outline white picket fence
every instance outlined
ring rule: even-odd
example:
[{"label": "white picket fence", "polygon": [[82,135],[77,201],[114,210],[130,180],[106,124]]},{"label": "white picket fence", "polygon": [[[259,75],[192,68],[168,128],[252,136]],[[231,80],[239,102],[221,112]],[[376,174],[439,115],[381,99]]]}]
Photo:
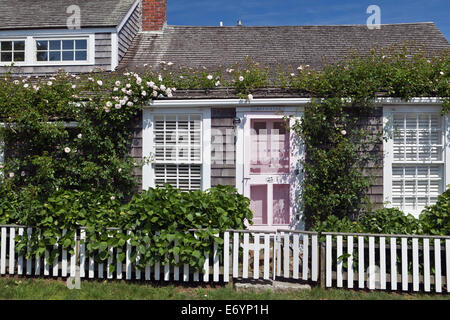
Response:
[{"label": "white picket fence", "polygon": [[[31,236],[36,229],[22,226],[0,226],[0,275],[36,276],[90,279],[114,279],[181,282],[228,282],[232,279],[252,279],[302,281],[313,283],[320,282],[326,287],[370,289],[398,291],[450,292],[450,237],[391,235],[336,233],[322,233],[287,230],[279,230],[275,232],[248,230],[230,230],[218,235],[225,241],[220,249],[217,243],[211,245],[211,254],[206,254],[202,271],[195,271],[188,265],[173,265],[157,262],[152,266],[148,265],[143,269],[137,269],[131,258],[133,248],[129,242],[121,248],[107,248],[110,258],[104,263],[98,263],[86,253],[86,230],[80,229],[75,237],[77,247],[73,255],[61,248],[59,258],[52,263],[47,263],[48,251],[41,257],[32,256],[28,259],[16,253],[16,235]],[[125,262],[118,262],[115,256],[125,251]],[[114,273],[109,267],[115,263]]]},{"label": "white picket fence", "polygon": [[[26,259],[15,252],[15,235],[25,235],[29,237],[37,230],[29,227],[19,226],[0,226],[1,230],[0,257],[0,274],[35,276],[64,277],[77,277],[91,279],[113,279],[197,282],[201,280],[205,282],[229,282],[231,278],[238,279],[261,279],[270,280],[280,276],[281,268],[280,261],[284,258],[283,269],[283,278],[290,278],[289,268],[293,268],[292,277],[299,280],[299,270],[303,270],[302,279],[318,281],[318,251],[317,234],[305,232],[294,232],[288,231],[284,233],[284,241],[281,245],[279,234],[273,232],[259,231],[243,231],[231,230],[223,233],[223,256],[219,256],[219,248],[217,243],[212,244],[212,255],[205,254],[205,262],[202,271],[195,271],[187,264],[180,266],[167,264],[163,265],[158,261],[152,266],[147,265],[144,270],[137,269],[135,265],[131,260],[132,247],[129,242],[122,248],[108,248],[109,256],[107,263],[98,263],[92,258],[87,255],[84,241],[86,234],[84,229],[79,230],[79,242],[73,255],[62,248],[58,259],[51,264],[47,262],[48,252],[42,257],[34,257]],[[114,256],[122,252],[126,252],[126,260],[122,263],[117,261]],[[115,271],[111,272],[109,266],[116,263]],[[312,235],[312,243],[309,245],[309,235]],[[292,249],[294,254],[287,253]],[[289,257],[293,259],[292,264]]]},{"label": "white picket fence", "polygon": [[441,293],[446,285],[446,291],[450,293],[450,237],[393,235],[365,234],[337,233],[322,233],[326,238],[326,287],[334,287],[343,288],[345,280],[347,288],[355,288],[377,290],[408,291],[412,289],[415,293],[419,291]]}]

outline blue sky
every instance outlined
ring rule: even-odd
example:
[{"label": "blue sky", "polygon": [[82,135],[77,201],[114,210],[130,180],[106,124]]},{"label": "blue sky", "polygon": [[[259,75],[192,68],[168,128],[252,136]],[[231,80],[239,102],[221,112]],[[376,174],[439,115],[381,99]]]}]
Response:
[{"label": "blue sky", "polygon": [[175,25],[193,25],[218,26],[221,20],[225,26],[235,25],[238,19],[242,20],[244,25],[254,26],[261,25],[324,25],[347,24],[365,24],[369,14],[365,13],[369,5],[378,5],[381,10],[381,24],[391,23],[428,22],[433,21],[446,37],[450,40],[450,0],[388,0],[382,1],[334,0],[168,0],[168,24]]}]

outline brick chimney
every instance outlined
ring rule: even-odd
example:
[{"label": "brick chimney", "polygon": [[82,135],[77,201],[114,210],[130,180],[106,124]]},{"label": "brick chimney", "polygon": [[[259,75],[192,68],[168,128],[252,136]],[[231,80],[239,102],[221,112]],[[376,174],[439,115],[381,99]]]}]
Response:
[{"label": "brick chimney", "polygon": [[167,18],[167,0],[142,0],[142,31],[157,31],[162,30],[164,25],[166,24]]}]

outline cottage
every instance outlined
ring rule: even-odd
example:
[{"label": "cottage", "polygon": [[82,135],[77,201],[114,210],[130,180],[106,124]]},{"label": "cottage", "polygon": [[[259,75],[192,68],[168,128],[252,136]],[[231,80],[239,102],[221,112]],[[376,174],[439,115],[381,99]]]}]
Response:
[{"label": "cottage", "polygon": [[[13,73],[40,75],[50,74],[61,68],[73,73],[89,72],[98,67],[108,71],[140,71],[146,66],[157,70],[170,64],[212,69],[241,62],[247,57],[269,68],[307,66],[320,69],[325,61],[333,63],[341,60],[352,50],[367,52],[374,46],[382,48],[401,43],[409,43],[411,47],[423,45],[431,56],[449,47],[449,43],[433,23],[414,23],[382,25],[380,29],[369,30],[365,25],[338,26],[214,27],[172,26],[166,24],[166,0],[141,0],[71,1],[81,9],[78,29],[67,25],[67,20],[74,13],[67,13],[65,1],[0,1],[0,30],[1,52],[0,72],[5,72],[10,64],[14,62]],[[135,158],[152,158],[153,162],[145,165],[137,174],[142,180],[143,189],[168,183],[184,190],[206,189],[218,185],[231,185],[251,200],[254,217],[254,228],[271,230],[282,227],[302,228],[297,208],[302,168],[298,160],[304,157],[301,141],[284,127],[284,115],[292,115],[292,122],[302,117],[303,108],[311,99],[274,88],[261,89],[254,93],[252,99],[241,100],[226,88],[207,91],[191,90],[177,91],[173,97],[155,100],[145,107],[138,122],[132,152]],[[377,109],[364,120],[378,132],[389,129],[388,124],[393,122],[402,138],[391,139],[378,146],[382,167],[373,169],[377,179],[368,192],[373,202],[381,206],[386,202],[416,216],[426,205],[433,204],[450,182],[450,118],[440,116],[441,107],[439,98],[419,98],[406,101],[380,97]]]}]

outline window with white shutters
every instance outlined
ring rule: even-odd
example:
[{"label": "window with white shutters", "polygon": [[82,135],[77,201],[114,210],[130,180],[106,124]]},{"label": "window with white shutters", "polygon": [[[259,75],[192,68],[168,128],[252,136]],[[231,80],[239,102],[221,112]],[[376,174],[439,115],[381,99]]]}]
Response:
[{"label": "window with white shutters", "polygon": [[420,212],[425,206],[434,204],[437,200],[438,196],[444,191],[445,149],[445,140],[443,128],[443,119],[439,113],[402,112],[394,112],[392,116],[393,122],[392,186],[392,205],[408,212]]},{"label": "window with white shutters", "polygon": [[167,183],[176,188],[184,190],[200,190],[202,185],[201,181],[202,173],[202,116],[199,114],[163,114],[154,116],[154,125],[153,129],[154,145],[154,153],[155,161],[154,168],[155,186],[162,186]]}]

